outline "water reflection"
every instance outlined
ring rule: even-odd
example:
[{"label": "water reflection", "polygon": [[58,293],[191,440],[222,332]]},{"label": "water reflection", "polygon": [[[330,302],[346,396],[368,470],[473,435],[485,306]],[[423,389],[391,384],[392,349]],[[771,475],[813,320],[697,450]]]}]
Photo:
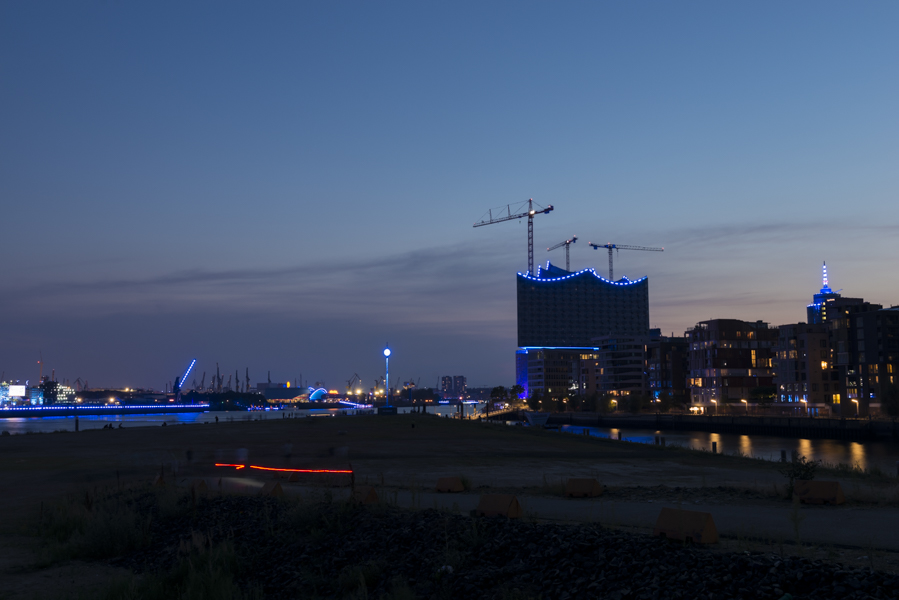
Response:
[{"label": "water reflection", "polygon": [[812,447],[811,440],[805,439],[799,439],[799,454],[808,457],[812,452]]},{"label": "water reflection", "polygon": [[779,462],[782,449],[789,458],[794,451],[813,460],[820,460],[829,465],[835,466],[839,464],[866,469],[878,468],[887,473],[895,473],[899,459],[899,445],[883,442],[853,442],[834,440],[818,440],[783,438],[772,436],[722,434],[718,433],[671,431],[606,428],[562,425],[561,430],[581,434],[586,430],[589,435],[616,439],[620,430],[623,440],[654,444],[656,436],[665,437],[667,445],[678,445],[695,449],[711,450],[712,442],[716,442],[718,453],[737,454]]},{"label": "water reflection", "polygon": [[856,442],[851,442],[849,446],[849,452],[852,465],[858,465],[862,468],[866,468],[867,461],[865,455],[865,448],[863,444]]}]

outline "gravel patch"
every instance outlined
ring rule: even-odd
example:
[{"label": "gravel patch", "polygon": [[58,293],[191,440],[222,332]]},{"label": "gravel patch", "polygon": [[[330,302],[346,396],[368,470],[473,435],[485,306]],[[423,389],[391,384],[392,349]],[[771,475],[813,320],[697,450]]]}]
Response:
[{"label": "gravel patch", "polygon": [[480,519],[433,510],[410,511],[379,505],[366,507],[335,503],[303,503],[269,498],[214,496],[200,499],[179,516],[153,520],[151,545],[113,562],[140,572],[169,570],[178,559],[180,551],[200,534],[213,544],[229,540],[238,555],[241,572],[234,574],[241,587],[260,586],[267,598],[342,598],[346,597],[391,598],[556,598],[666,599],[771,598],[778,599],[899,598],[899,576],[824,561],[751,552],[735,553],[716,551],[589,524],[576,525],[500,519]]}]

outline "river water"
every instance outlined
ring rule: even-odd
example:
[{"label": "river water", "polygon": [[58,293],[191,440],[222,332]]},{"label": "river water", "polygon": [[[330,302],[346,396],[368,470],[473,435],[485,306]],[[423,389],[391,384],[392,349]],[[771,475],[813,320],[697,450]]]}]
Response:
[{"label": "river water", "polygon": [[603,427],[587,427],[576,425],[562,425],[560,431],[575,434],[587,434],[592,436],[617,439],[619,431],[623,440],[654,445],[656,436],[664,437],[667,445],[676,445],[699,450],[711,450],[713,442],[717,442],[717,452],[727,454],[737,454],[779,462],[782,450],[786,451],[789,460],[793,450],[813,460],[820,460],[829,466],[835,466],[841,463],[847,466],[870,470],[876,467],[886,474],[896,476],[899,462],[899,444],[881,441],[859,442],[819,439],[799,439],[760,435],[744,435],[645,429],[623,429]]},{"label": "river water", "polygon": [[[736,454],[776,461],[780,459],[781,450],[786,450],[788,458],[795,451],[813,460],[820,460],[830,465],[842,464],[869,470],[875,467],[890,475],[896,475],[899,458],[899,444],[887,442],[855,442],[819,439],[798,439],[759,435],[742,435],[644,429],[621,429],[622,439],[634,442],[653,444],[657,435],[665,437],[666,443],[697,449],[711,450],[712,442],[717,442],[718,453]],[[326,409],[293,409],[243,412],[213,411],[206,412],[79,416],[79,430],[100,429],[107,425],[130,427],[198,424],[215,422],[216,418],[223,422],[295,418],[323,418],[369,412],[373,409],[330,408]],[[11,434],[44,433],[75,430],[75,417],[13,417],[0,420],[0,429]],[[562,425],[560,431],[616,439],[620,429]],[[457,406],[439,405],[427,407],[428,413],[449,416],[457,414]],[[466,417],[474,414],[479,407],[463,405]],[[398,407],[399,414],[408,414],[414,410],[409,407]]]},{"label": "river water", "polygon": [[[233,422],[291,418],[324,417],[370,413],[375,409],[331,408],[320,409],[294,409],[255,411],[222,411],[134,414],[102,415],[78,415],[78,430],[101,429],[110,423],[114,427],[131,427],[173,425],[199,424],[215,422],[217,417],[221,422]],[[0,431],[7,431],[11,434],[48,433],[59,431],[75,431],[75,416],[43,416],[41,417],[12,417],[0,419]],[[458,407],[449,405],[427,406],[428,413],[449,416],[458,414]],[[477,408],[473,405],[463,405],[465,417],[476,413]],[[412,407],[398,407],[398,412],[403,415],[414,411]]]}]

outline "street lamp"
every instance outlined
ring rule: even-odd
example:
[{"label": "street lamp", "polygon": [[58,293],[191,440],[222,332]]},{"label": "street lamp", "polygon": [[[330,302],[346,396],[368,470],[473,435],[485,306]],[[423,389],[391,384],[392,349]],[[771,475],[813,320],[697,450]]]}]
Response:
[{"label": "street lamp", "polygon": [[851,399],[852,402],[855,403],[856,407],[856,419],[859,415],[859,404],[857,399]]},{"label": "street lamp", "polygon": [[742,400],[740,401],[746,405],[746,412],[748,415],[748,401],[744,399],[740,399]]},{"label": "street lamp", "polygon": [[391,351],[388,344],[383,351],[385,359],[385,386],[386,406],[390,406],[389,381],[389,356],[391,355]]},{"label": "street lamp", "polygon": [[717,417],[718,412],[717,405],[717,401],[713,399],[711,399],[711,401],[715,406],[715,413]]},{"label": "street lamp", "polygon": [[809,415],[807,400],[803,399],[799,401],[805,404],[805,409],[808,417]]}]

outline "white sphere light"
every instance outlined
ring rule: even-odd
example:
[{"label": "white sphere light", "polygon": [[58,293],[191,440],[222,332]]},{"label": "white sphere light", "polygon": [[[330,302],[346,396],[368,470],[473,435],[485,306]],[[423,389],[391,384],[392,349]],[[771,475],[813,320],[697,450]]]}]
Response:
[{"label": "white sphere light", "polygon": [[391,351],[389,348],[385,348],[383,352],[385,357],[389,357],[391,353]]}]

